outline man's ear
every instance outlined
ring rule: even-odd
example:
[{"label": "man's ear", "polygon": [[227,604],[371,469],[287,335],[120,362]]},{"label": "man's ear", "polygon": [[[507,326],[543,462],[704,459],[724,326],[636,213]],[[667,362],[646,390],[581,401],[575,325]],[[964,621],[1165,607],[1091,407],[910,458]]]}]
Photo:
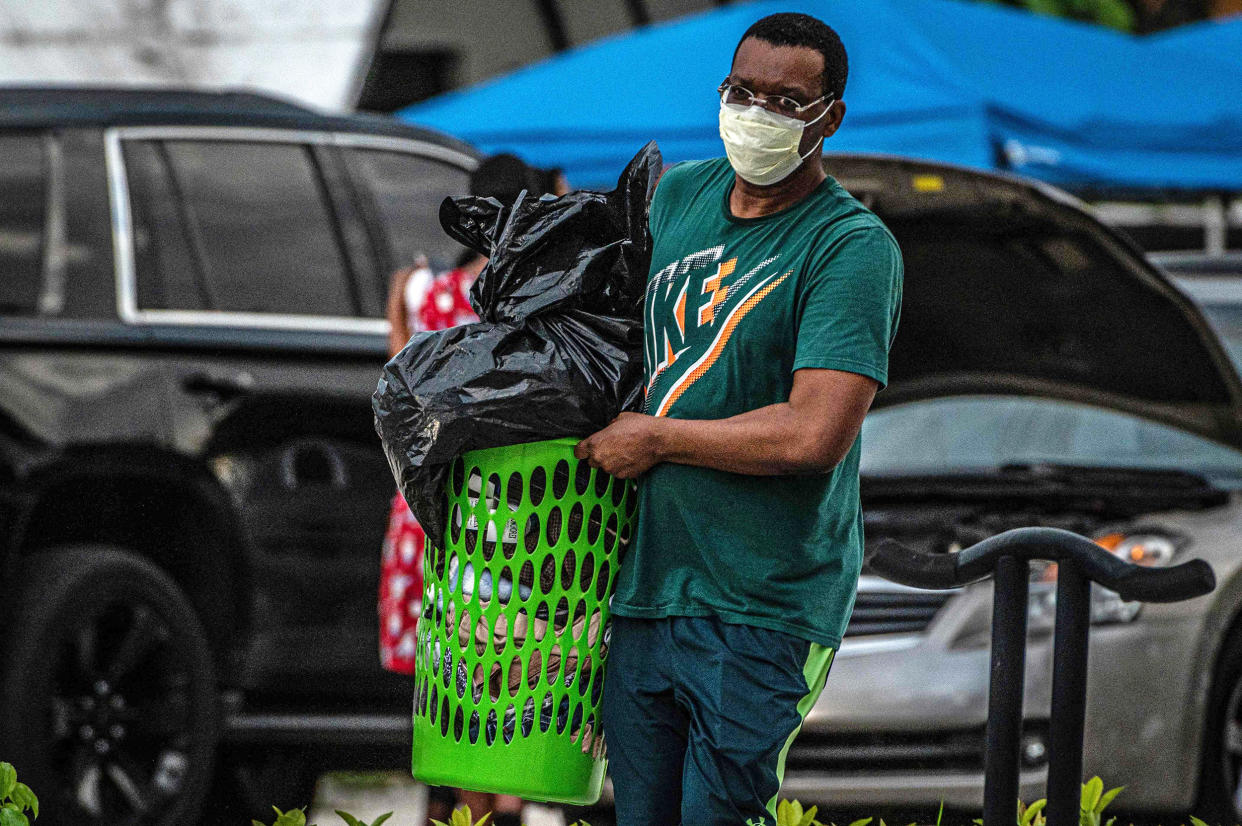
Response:
[{"label": "man's ear", "polygon": [[826,139],[832,136],[839,128],[844,118],[846,110],[846,105],[844,100],[838,100],[833,103],[831,111],[824,117],[823,122],[824,126],[823,137]]}]

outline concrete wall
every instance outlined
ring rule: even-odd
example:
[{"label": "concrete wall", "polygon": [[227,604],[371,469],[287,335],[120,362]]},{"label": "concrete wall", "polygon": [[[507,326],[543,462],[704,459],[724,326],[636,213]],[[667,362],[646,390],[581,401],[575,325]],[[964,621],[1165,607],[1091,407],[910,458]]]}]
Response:
[{"label": "concrete wall", "polygon": [[[347,110],[355,104],[387,13],[381,47],[387,51],[450,51],[457,59],[449,86],[469,85],[551,55],[555,51],[536,0],[0,0],[0,84],[36,84],[173,85],[211,88],[244,86],[267,91],[324,109]],[[626,0],[557,0],[556,5],[571,46],[630,29],[632,21]],[[653,23],[714,7],[718,0],[643,0]]]},{"label": "concrete wall", "polygon": [[0,84],[149,84],[206,87],[250,87],[273,92],[323,109],[346,110],[354,105],[387,4],[385,0],[0,0]]}]

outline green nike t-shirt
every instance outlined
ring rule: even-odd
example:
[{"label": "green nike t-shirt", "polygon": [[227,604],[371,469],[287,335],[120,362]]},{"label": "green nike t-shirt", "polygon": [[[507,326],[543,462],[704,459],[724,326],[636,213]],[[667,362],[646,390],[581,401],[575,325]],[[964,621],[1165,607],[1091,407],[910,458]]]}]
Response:
[{"label": "green nike t-shirt", "polygon": [[[646,413],[682,419],[721,419],[788,400],[798,368],[826,368],[862,374],[886,384],[888,353],[899,319],[903,271],[899,246],[880,220],[829,177],[801,203],[755,220],[733,217],[727,202],[735,178],[727,159],[682,163],[666,171],[658,186],[649,213],[654,246],[644,308]],[[612,609],[629,617],[716,616],[725,621],[778,630],[836,648],[850,616],[861,566],[863,536],[858,487],[859,441],[830,473],[792,476],[752,476],[672,463],[658,464],[639,480],[639,523],[619,573]]]}]

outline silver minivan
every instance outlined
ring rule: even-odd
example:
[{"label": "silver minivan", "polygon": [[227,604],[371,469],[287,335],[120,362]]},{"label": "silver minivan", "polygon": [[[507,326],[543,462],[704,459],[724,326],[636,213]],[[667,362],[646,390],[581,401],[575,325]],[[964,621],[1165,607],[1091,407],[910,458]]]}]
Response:
[{"label": "silver minivan", "polygon": [[[1199,556],[1213,565],[1219,585],[1213,594],[1180,604],[1139,606],[1098,587],[1094,590],[1084,771],[1126,788],[1116,805],[1131,811],[1187,811],[1235,823],[1242,815],[1242,577],[1242,389],[1226,349],[1197,306],[1126,239],[1095,220],[1081,203],[1050,187],[1016,178],[889,158],[828,157],[826,169],[882,217],[902,246],[907,268],[902,323],[891,359],[891,385],[880,394],[863,428],[862,490],[868,549],[887,536],[927,553],[951,553],[1009,528],[1041,524],[1080,532],[1127,560],[1156,567]],[[944,593],[896,586],[864,571],[851,623],[825,690],[789,753],[783,795],[830,806],[981,806],[989,660],[990,582]],[[1042,797],[1046,771],[1055,568],[1032,572],[1021,781],[1023,799]]]}]

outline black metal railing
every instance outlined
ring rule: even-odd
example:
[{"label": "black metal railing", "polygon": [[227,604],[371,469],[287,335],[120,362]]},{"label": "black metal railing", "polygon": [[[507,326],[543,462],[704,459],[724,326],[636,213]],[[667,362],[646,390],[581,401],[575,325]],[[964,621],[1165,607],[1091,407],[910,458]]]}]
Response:
[{"label": "black metal railing", "polygon": [[873,571],[902,585],[933,589],[957,588],[992,575],[994,580],[990,681],[985,762],[984,826],[1013,826],[1018,792],[1030,561],[1045,560],[1058,563],[1046,816],[1049,826],[1077,826],[1079,819],[1091,583],[1096,582],[1114,591],[1127,601],[1175,602],[1207,594],[1216,586],[1211,566],[1199,559],[1166,568],[1145,568],[1124,561],[1082,536],[1062,529],[1033,527],[1008,530],[954,554],[920,554],[894,541],[885,540],[868,562]]}]

